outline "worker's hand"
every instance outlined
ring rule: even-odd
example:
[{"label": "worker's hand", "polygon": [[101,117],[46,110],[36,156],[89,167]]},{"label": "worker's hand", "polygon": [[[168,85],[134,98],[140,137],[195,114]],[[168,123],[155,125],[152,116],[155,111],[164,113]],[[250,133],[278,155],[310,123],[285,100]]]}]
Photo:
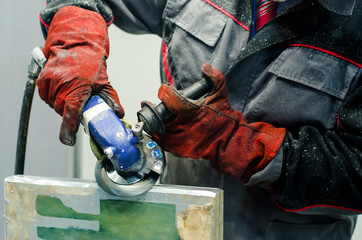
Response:
[{"label": "worker's hand", "polygon": [[206,64],[202,67],[203,73],[214,83],[214,89],[204,100],[195,101],[184,97],[174,88],[170,85],[163,84],[159,90],[159,97],[169,110],[176,115],[175,119],[165,125],[165,133],[154,136],[163,148],[180,157],[189,157],[195,159],[202,158],[210,160],[215,169],[224,174],[230,174],[243,181],[248,181],[251,175],[258,171],[262,170],[274,157],[278,151],[285,136],[285,129],[276,128],[266,123],[261,122],[248,124],[246,120],[242,114],[232,109],[228,101],[226,89],[226,81],[224,76],[217,70],[212,68],[210,64]]},{"label": "worker's hand", "polygon": [[40,97],[59,114],[63,117],[60,132],[60,139],[62,143],[69,145],[74,145],[82,113],[85,105],[90,96],[96,94],[100,95],[110,106],[121,119],[124,114],[123,109],[119,102],[118,96],[108,80],[108,76],[106,72],[106,60],[109,54],[109,42],[107,28],[105,21],[98,13],[90,11],[77,7],[70,6],[64,7],[57,11],[51,23],[43,51],[47,61],[45,66],[36,82],[38,87]]}]

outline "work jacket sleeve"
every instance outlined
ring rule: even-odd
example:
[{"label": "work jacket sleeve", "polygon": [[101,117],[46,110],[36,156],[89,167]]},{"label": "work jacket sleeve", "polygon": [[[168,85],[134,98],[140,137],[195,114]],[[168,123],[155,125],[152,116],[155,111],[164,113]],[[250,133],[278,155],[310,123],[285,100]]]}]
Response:
[{"label": "work jacket sleeve", "polygon": [[55,13],[61,8],[65,6],[76,6],[99,13],[105,20],[108,26],[112,23],[129,33],[138,34],[152,33],[158,35],[162,35],[162,14],[167,0],[154,0],[150,1],[138,0],[89,0],[85,1],[73,0],[48,0],[45,8],[40,11],[39,17],[42,24],[42,29],[45,36]]},{"label": "work jacket sleeve", "polygon": [[113,12],[114,16],[114,24],[118,27],[127,32],[134,34],[145,34],[149,33],[156,34],[160,36],[162,35],[163,27],[163,23],[162,16],[167,0],[153,0],[149,1],[141,0],[106,0],[105,2],[110,6]]},{"label": "work jacket sleeve", "polygon": [[358,86],[349,96],[347,96],[340,109],[338,117],[338,126],[336,130],[324,130],[310,126],[302,126],[297,134],[288,133],[284,143],[283,150],[284,159],[282,172],[279,179],[272,186],[276,203],[282,208],[289,211],[318,212],[325,212],[327,207],[330,213],[332,208],[338,213],[342,212],[351,213],[362,212],[362,101],[362,86]]}]

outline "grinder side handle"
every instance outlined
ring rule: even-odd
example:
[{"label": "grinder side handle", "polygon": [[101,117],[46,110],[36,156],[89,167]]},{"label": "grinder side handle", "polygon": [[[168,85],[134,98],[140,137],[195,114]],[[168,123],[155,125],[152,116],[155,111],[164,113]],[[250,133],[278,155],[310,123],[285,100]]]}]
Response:
[{"label": "grinder side handle", "polygon": [[[173,114],[166,108],[165,104],[161,102],[155,107],[145,102],[142,109],[137,113],[139,121],[144,123],[144,129],[148,134],[152,135],[159,132],[163,133],[165,129],[164,127],[164,123],[172,118]],[[203,77],[198,81],[194,83],[188,87],[182,90],[181,91],[185,97],[195,100],[200,98],[212,90],[213,86],[212,82],[208,78]]]}]

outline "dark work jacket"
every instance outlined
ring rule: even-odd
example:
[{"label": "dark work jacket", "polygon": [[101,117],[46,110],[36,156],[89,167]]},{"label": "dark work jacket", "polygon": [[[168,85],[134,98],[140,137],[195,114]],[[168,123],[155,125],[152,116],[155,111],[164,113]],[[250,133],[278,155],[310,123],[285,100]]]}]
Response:
[{"label": "dark work jacket", "polygon": [[176,159],[169,154],[167,175],[163,176],[163,183],[221,187],[225,192],[224,239],[349,239],[355,226],[356,214],[362,212],[362,91],[360,79],[362,63],[360,22],[362,8],[360,0],[355,3],[353,14],[349,15],[353,5],[350,0],[343,2],[347,9],[335,8],[339,1],[305,1],[282,14],[266,25],[251,39],[252,19],[252,2],[247,0],[238,1],[206,0],[124,0],[62,1],[52,0],[39,15],[46,32],[56,11],[64,5],[74,5],[98,12],[103,16],[107,23],[113,23],[125,31],[136,34],[149,33],[157,34],[163,39],[161,55],[161,78],[163,82],[170,82],[180,90],[201,78],[201,65],[206,61],[226,75],[229,101],[234,109],[243,113],[249,122],[263,121],[287,129],[287,135],[279,152],[266,168],[252,176],[247,186],[230,176],[223,176],[212,170],[207,160]]}]

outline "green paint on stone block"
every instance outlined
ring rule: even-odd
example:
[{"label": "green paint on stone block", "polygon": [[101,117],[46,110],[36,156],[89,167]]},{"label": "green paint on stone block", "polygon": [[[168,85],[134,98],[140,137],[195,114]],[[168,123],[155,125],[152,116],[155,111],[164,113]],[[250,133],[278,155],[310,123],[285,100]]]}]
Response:
[{"label": "green paint on stone block", "polygon": [[55,197],[39,195],[36,200],[36,210],[39,215],[66,219],[79,219],[99,222],[99,231],[79,229],[72,227],[63,228],[41,227],[37,228],[38,237],[42,239],[57,239],[61,240],[70,239],[82,239],[87,240],[100,239],[104,240],[111,239],[134,240],[134,239],[157,240],[167,240],[180,239],[176,226],[176,212],[175,205],[171,204],[154,203],[117,200],[100,200],[100,215],[80,213],[64,205],[60,199]]}]

